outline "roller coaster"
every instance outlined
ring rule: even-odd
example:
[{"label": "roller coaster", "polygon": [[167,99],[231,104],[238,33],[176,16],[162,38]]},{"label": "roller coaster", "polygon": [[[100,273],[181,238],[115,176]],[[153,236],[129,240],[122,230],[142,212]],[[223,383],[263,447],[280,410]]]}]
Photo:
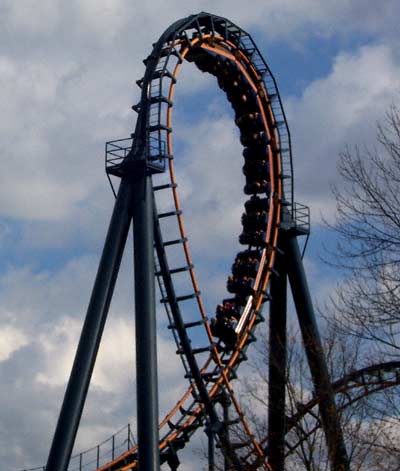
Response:
[{"label": "roller coaster", "polygon": [[[144,62],[145,74],[137,83],[141,89],[141,99],[132,109],[138,113],[135,131],[130,138],[106,143],[106,170],[116,201],[73,367],[46,466],[40,469],[51,471],[81,470],[125,471],[137,468],[143,471],[156,471],[164,463],[174,471],[180,466],[179,453],[199,428],[204,427],[208,437],[209,470],[215,470],[214,448],[219,445],[225,459],[225,470],[283,470],[285,459],[300,444],[287,442],[287,433],[318,406],[318,427],[323,427],[332,471],[350,470],[340,419],[341,410],[360,398],[400,383],[400,363],[390,362],[361,370],[332,383],[329,376],[304,271],[298,237],[309,235],[309,208],[294,201],[293,174],[290,134],[275,79],[250,35],[227,19],[204,12],[177,21],[163,33]],[[174,164],[172,115],[175,89],[180,71],[185,62],[193,63],[201,72],[213,75],[232,106],[243,147],[244,209],[239,243],[244,247],[235,257],[227,283],[228,294],[217,307],[215,316],[207,314],[196,275],[183,219]],[[132,219],[134,230],[136,336],[138,424],[136,445],[129,425],[95,448],[70,459],[129,229]],[[235,394],[234,383],[239,366],[247,360],[247,347],[256,340],[255,330],[264,319],[262,311],[269,303],[269,383],[268,432],[264,439],[257,440]],[[183,365],[189,388],[159,424],[158,419],[155,300],[155,281],[158,285],[170,329]],[[287,280],[291,288],[314,387],[314,397],[290,418],[285,413],[286,362],[287,358],[286,321]],[[121,179],[118,191],[114,189],[111,177]],[[336,404],[334,395],[345,394],[346,400]],[[181,286],[191,286],[187,292],[178,292]]]}]

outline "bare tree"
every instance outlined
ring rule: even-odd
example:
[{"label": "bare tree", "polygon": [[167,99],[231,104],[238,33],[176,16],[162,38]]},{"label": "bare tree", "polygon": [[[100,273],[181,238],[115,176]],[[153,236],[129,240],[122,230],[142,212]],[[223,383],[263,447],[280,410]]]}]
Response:
[{"label": "bare tree", "polygon": [[[400,469],[400,442],[398,430],[400,425],[396,413],[399,406],[398,394],[400,387],[396,387],[374,394],[368,394],[367,388],[354,390],[341,386],[336,396],[336,400],[340,414],[347,448],[351,463],[351,469],[355,471],[372,470]],[[295,331],[289,337],[288,359],[286,375],[287,379],[287,393],[286,410],[288,430],[286,436],[286,467],[293,470],[326,471],[330,469],[324,435],[316,403],[313,408],[307,406],[313,402],[313,384],[299,334]],[[245,382],[244,401],[246,405],[246,414],[259,438],[267,446],[264,440],[267,434],[268,377],[267,373],[268,353],[268,338],[261,338],[258,350],[257,360],[252,361],[252,374]],[[324,331],[323,339],[331,375],[334,382],[367,365],[369,359],[362,356],[363,346],[362,338],[355,339],[339,332],[334,326],[328,326]]]},{"label": "bare tree", "polygon": [[[375,148],[346,149],[340,156],[339,170],[344,184],[334,190],[337,203],[337,219],[330,227],[336,231],[339,241],[329,262],[346,272],[346,281],[339,287],[326,316],[330,321],[324,331],[324,342],[332,378],[335,382],[358,369],[389,358],[398,358],[400,351],[400,110],[393,105],[379,126]],[[399,386],[369,395],[367,384],[364,393],[358,395],[350,389],[343,388],[336,397],[353,471],[372,470],[387,471],[400,470],[400,411]],[[289,425],[286,437],[287,470],[327,471],[329,467],[326,447],[317,407],[311,408],[307,414],[302,413],[313,398],[313,385],[298,333],[290,335],[288,362],[286,413]],[[258,438],[266,447],[268,398],[268,338],[260,341],[257,359],[252,366],[252,375],[246,380],[243,394],[246,413]],[[232,430],[232,436],[240,441],[240,430]],[[221,458],[219,469],[224,469]],[[376,382],[385,381],[377,377]]]},{"label": "bare tree", "polygon": [[392,106],[386,116],[384,123],[378,125],[377,142],[374,148],[357,148],[342,152],[338,168],[343,181],[341,186],[334,189],[337,205],[337,219],[332,226],[339,237],[339,242],[333,253],[332,262],[347,272],[346,282],[338,289],[337,296],[333,302],[333,310],[337,323],[347,332],[371,341],[386,355],[398,355],[400,347],[400,114],[397,106]]}]

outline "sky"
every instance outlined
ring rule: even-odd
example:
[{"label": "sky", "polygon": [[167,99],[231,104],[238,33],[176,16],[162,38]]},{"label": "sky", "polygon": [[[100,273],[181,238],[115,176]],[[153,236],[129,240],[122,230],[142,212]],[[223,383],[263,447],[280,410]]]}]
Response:
[{"label": "sky", "polygon": [[[0,459],[11,471],[42,465],[46,461],[50,443],[94,279],[114,199],[104,172],[104,142],[125,137],[133,131],[136,114],[129,108],[139,100],[139,90],[134,82],[144,74],[143,59],[149,54],[152,44],[174,20],[204,10],[226,17],[251,33],[277,79],[292,136],[295,179],[295,199],[311,207],[312,233],[305,263],[314,298],[322,299],[332,291],[338,276],[321,263],[322,241],[333,238],[321,225],[322,216],[331,221],[336,210],[330,187],[341,183],[335,171],[339,153],[346,147],[374,144],[377,121],[384,119],[385,110],[398,99],[400,87],[399,17],[400,5],[397,0],[339,0],[332,2],[317,0],[254,0],[250,3],[235,0],[197,1],[59,0],[2,0],[0,4],[0,145],[3,166],[0,178],[0,441]],[[238,132],[233,123],[232,111],[213,80],[188,66],[182,72],[176,91],[174,125],[176,164],[190,242],[207,308],[212,314],[216,302],[225,296],[225,280],[237,249],[243,200],[239,192],[243,183]],[[101,441],[130,421],[134,425],[135,407],[132,244],[129,240],[94,374],[75,450],[80,451]],[[180,363],[160,309],[159,326],[159,356],[161,411],[166,412],[184,388]]]}]

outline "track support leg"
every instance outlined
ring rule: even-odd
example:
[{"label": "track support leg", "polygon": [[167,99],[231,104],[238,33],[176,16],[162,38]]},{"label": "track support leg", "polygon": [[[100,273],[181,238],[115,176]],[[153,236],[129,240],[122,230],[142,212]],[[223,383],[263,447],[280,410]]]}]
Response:
[{"label": "track support leg", "polygon": [[132,215],[132,187],[129,182],[122,180],[118,193],[92,293],[71,373],[64,398],[53,440],[50,450],[46,467],[46,471],[66,471],[69,463],[95,363],[100,342],[104,328],[128,233]]},{"label": "track support leg", "polygon": [[136,372],[137,406],[138,462],[139,471],[159,471],[160,467],[159,454],[158,411],[157,353],[157,336],[155,306],[154,251],[153,204],[153,194],[151,177],[143,160],[143,166],[139,165],[133,176],[134,195],[133,214],[134,236],[134,244],[135,300],[136,344]]},{"label": "track support leg", "polygon": [[207,435],[208,439],[208,471],[215,471],[216,468],[215,463],[215,439],[216,429],[215,425],[214,425],[210,423],[206,428],[205,431]]},{"label": "track support leg", "polygon": [[[222,403],[223,413],[223,424],[227,441],[230,442],[229,429],[229,409],[231,405],[231,401],[228,394],[224,391],[222,398],[221,405]],[[231,471],[232,467],[230,462],[227,457],[228,456],[224,456],[224,471]]]},{"label": "track support leg", "polygon": [[298,317],[305,349],[317,397],[319,401],[319,407],[323,428],[325,433],[332,471],[350,471],[349,462],[343,436],[330,378],[317,326],[313,307],[305,273],[296,236],[288,236],[284,249],[289,280]]},{"label": "track support leg", "polygon": [[271,283],[271,298],[269,324],[269,378],[268,387],[269,391],[268,398],[268,449],[267,451],[268,461],[273,471],[283,471],[285,458],[285,439],[286,417],[285,410],[287,346],[286,338],[287,296],[287,276],[284,255],[278,253],[275,264],[278,275],[272,276]]}]

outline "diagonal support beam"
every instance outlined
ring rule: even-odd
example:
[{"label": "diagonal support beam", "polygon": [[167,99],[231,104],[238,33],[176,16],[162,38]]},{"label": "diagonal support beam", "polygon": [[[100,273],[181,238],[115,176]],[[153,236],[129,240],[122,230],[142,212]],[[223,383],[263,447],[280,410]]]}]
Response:
[{"label": "diagonal support beam", "polygon": [[272,276],[270,293],[271,295],[269,325],[269,360],[268,401],[268,445],[267,452],[268,462],[272,470],[277,471],[283,471],[285,459],[285,443],[286,421],[285,407],[286,389],[287,337],[287,283],[286,260],[283,254],[277,252],[276,261],[274,267],[278,274]]},{"label": "diagonal support beam", "polygon": [[133,187],[128,181],[122,180],[117,196],[104,247],[77,350],[52,443],[46,467],[46,471],[66,471],[69,463],[89,386],[107,316],[127,238],[132,217]]},{"label": "diagonal support beam", "polygon": [[349,462],[337,409],[334,398],[334,394],[316,321],[307,281],[296,236],[288,234],[283,247],[288,275],[302,335],[304,345],[310,369],[314,384],[315,392],[319,402],[319,408],[326,439],[332,471],[350,471]]}]

